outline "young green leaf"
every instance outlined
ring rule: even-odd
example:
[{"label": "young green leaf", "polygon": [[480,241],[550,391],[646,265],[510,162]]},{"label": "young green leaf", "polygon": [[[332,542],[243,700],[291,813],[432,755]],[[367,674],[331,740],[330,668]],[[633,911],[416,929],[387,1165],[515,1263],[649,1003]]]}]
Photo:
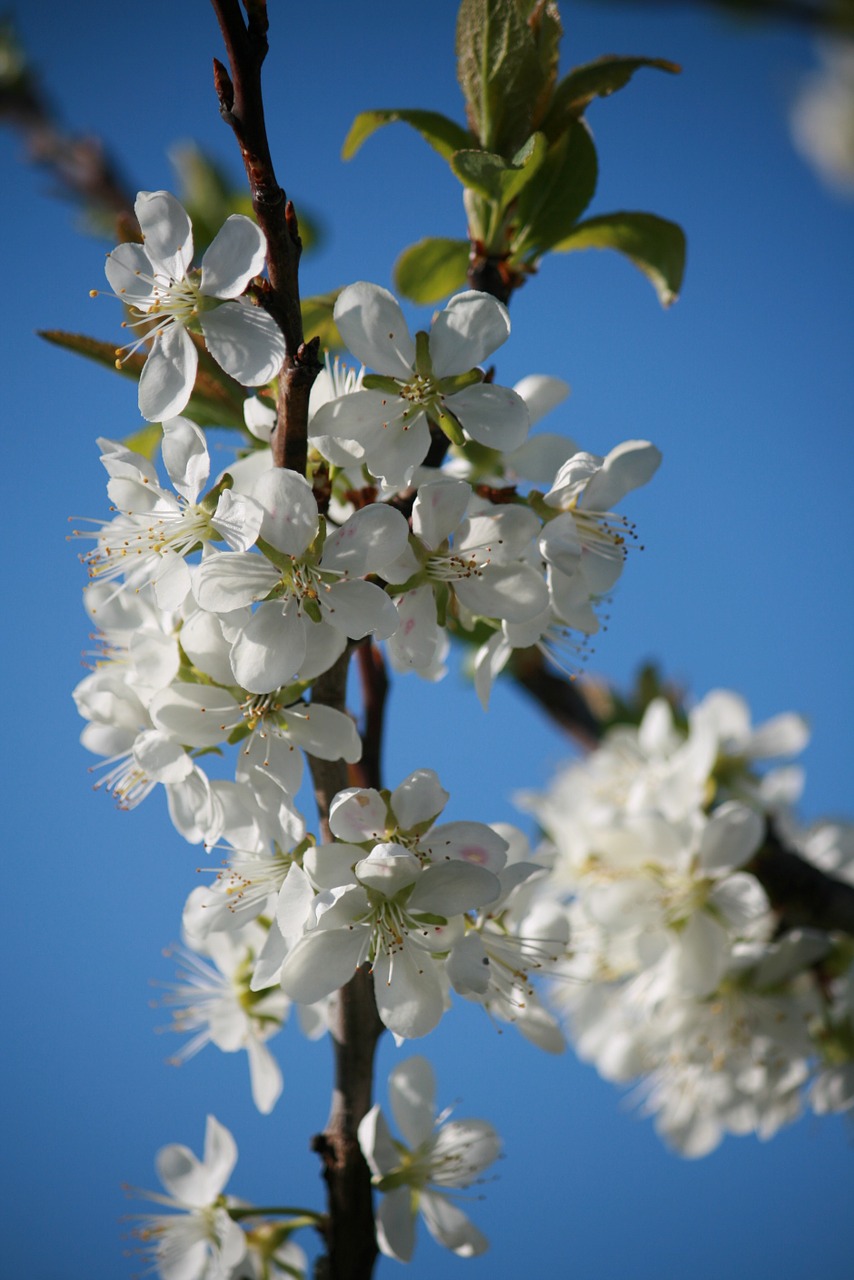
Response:
[{"label": "young green leaf", "polygon": [[465,287],[469,256],[469,241],[440,238],[426,238],[408,247],[398,258],[394,268],[395,285],[398,290],[415,302],[424,305],[431,304]]},{"label": "young green leaf", "polygon": [[456,152],[451,160],[451,168],[462,183],[498,205],[501,210],[507,207],[531,180],[544,161],[548,149],[544,134],[534,134],[509,162],[502,157],[486,151],[470,150]]},{"label": "young green leaf", "polygon": [[683,278],[686,246],[684,233],[678,225],[655,215],[639,212],[619,212],[590,219],[580,224],[566,237],[552,247],[559,253],[592,248],[609,248],[618,250],[631,260],[651,281],[663,306],[669,306],[677,299]]},{"label": "young green leaf", "polygon": [[352,158],[367,138],[381,127],[394,122],[404,122],[415,128],[434,149],[445,159],[449,159],[454,152],[472,146],[472,136],[456,122],[439,113],[415,109],[381,109],[362,112],[355,118],[342,147],[342,159],[347,160]]},{"label": "young green leaf", "polygon": [[516,219],[519,230],[513,245],[513,255],[530,258],[532,254],[539,256],[569,234],[591,201],[595,192],[598,174],[597,154],[590,133],[583,122],[574,120],[548,150],[537,175],[537,181],[524,188],[519,195],[516,211]]},{"label": "young green leaf", "polygon": [[468,122],[482,148],[508,158],[515,154],[532,131],[533,108],[540,98],[547,77],[540,60],[531,30],[514,0],[462,0],[458,16],[456,44],[459,82],[466,101]]},{"label": "young green leaf", "polygon": [[595,97],[606,97],[625,86],[637,70],[645,66],[678,75],[682,68],[672,61],[658,58],[632,57],[619,57],[606,55],[590,63],[574,68],[558,85],[542,128],[551,139],[558,136],[569,120],[580,117]]}]

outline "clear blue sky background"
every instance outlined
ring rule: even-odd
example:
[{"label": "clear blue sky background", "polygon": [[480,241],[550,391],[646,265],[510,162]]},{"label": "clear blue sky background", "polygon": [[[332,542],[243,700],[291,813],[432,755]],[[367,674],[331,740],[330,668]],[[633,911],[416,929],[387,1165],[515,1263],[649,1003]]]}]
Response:
[{"label": "clear blue sky background", "polygon": [[[586,3],[565,6],[565,66],[609,52],[665,56],[684,64],[680,79],[649,72],[588,114],[600,149],[601,183],[591,212],[644,208],[681,221],[690,239],[684,298],[664,314],[645,280],[621,259],[597,253],[552,259],[513,301],[514,332],[497,363],[503,383],[536,371],[568,378],[574,395],[547,425],[602,453],[625,437],[651,438],[665,453],[657,481],[630,502],[648,550],[630,562],[592,666],[619,682],[650,656],[699,694],[719,685],[743,690],[760,718],[795,707],[813,723],[804,816],[850,812],[852,591],[852,206],[827,193],[791,148],[787,104],[816,57],[803,33],[766,26],[741,29],[712,14]],[[5,706],[4,1050],[0,1081],[4,1144],[0,1272],[33,1280],[121,1280],[141,1267],[122,1256],[123,1181],[154,1188],[153,1155],[167,1141],[200,1149],[208,1110],[233,1130],[242,1154],[230,1189],[252,1201],[322,1203],[309,1137],[325,1122],[330,1078],[328,1045],[306,1043],[292,1026],[279,1039],[286,1091],[271,1118],[253,1111],[244,1056],[207,1052],[178,1071],[163,1063],[178,1041],[153,1033],[168,1017],[149,1008],[150,980],[173,977],[160,949],[177,938],[182,903],[203,856],[172,833],[159,795],[128,816],[92,792],[71,694],[89,641],[79,595],[84,576],[65,540],[68,516],[102,516],[107,505],[94,437],[127,435],[138,422],[133,385],[41,344],[33,330],[50,326],[117,337],[118,310],[86,296],[102,283],[103,247],[74,233],[72,212],[47,198],[48,179],[21,166],[17,139],[0,135],[6,510],[11,519],[3,561]],[[665,1153],[651,1129],[572,1056],[549,1059],[468,1007],[456,1007],[430,1039],[412,1046],[435,1060],[441,1100],[498,1124],[508,1156],[472,1214],[494,1243],[490,1255],[467,1263],[440,1252],[424,1234],[409,1275],[507,1279],[531,1272],[596,1280],[841,1277],[850,1274],[854,1151],[843,1121],[806,1119],[766,1145],[740,1138],[694,1165]],[[304,266],[304,291],[319,292],[360,277],[388,285],[396,251],[425,234],[462,235],[458,187],[436,156],[400,125],[379,135],[346,167],[337,156],[353,114],[373,106],[421,106],[461,115],[453,61],[454,0],[287,5],[273,1],[267,100],[272,147],[288,193],[324,217],[328,241]],[[221,41],[207,4],[151,0],[147,5],[13,3],[25,41],[72,128],[102,133],[140,189],[171,185],[166,150],[174,140],[194,136],[239,172],[233,139],[219,120],[209,72]],[[410,678],[395,685],[385,768],[390,784],[420,765],[436,767],[453,794],[450,816],[511,820],[513,791],[543,784],[568,747],[512,689],[499,689],[488,718],[454,675],[437,689]],[[389,1041],[380,1053],[383,1073],[400,1057]],[[386,1260],[377,1274],[389,1280],[400,1268]]]}]

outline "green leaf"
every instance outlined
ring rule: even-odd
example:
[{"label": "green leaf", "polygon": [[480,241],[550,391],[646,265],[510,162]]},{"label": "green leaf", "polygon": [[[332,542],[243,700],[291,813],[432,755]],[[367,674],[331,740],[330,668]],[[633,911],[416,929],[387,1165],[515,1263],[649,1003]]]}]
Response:
[{"label": "green leaf", "polygon": [[427,305],[442,299],[465,285],[469,258],[469,241],[440,238],[425,238],[404,250],[395,263],[394,272],[395,285],[400,292],[418,304]]},{"label": "green leaf", "polygon": [[542,77],[542,85],[538,96],[532,107],[532,127],[538,128],[548,108],[557,78],[560,42],[563,30],[557,5],[550,0],[537,0],[532,5],[531,0],[517,0],[529,27],[540,64]]},{"label": "green leaf", "polygon": [[484,150],[511,157],[531,134],[534,107],[542,93],[545,77],[532,33],[515,0],[462,0],[458,16],[456,43],[458,79],[466,101],[468,123]]},{"label": "green leaf", "polygon": [[451,160],[451,168],[463,184],[496,204],[503,211],[531,180],[544,161],[547,151],[547,144],[544,134],[534,134],[509,162],[499,155],[481,150],[466,150],[456,152]]},{"label": "green leaf", "polygon": [[644,67],[654,68],[676,75],[682,70],[678,64],[661,58],[625,57],[606,55],[590,63],[572,69],[557,87],[547,116],[542,127],[550,138],[556,137],[562,130],[568,120],[580,117],[594,97],[606,97],[625,86],[637,70]]},{"label": "green leaf", "polygon": [[333,317],[334,306],[341,289],[337,289],[324,294],[301,299],[301,306],[304,332],[307,340],[316,336],[320,338],[320,345],[322,349],[342,350],[344,346]]},{"label": "green leaf", "polygon": [[516,219],[519,229],[513,245],[513,254],[526,257],[540,256],[569,234],[593,198],[598,178],[598,163],[595,147],[589,132],[583,122],[573,120],[549,150],[539,169],[537,180],[520,193],[516,210]]},{"label": "green leaf", "polygon": [[636,212],[619,212],[590,219],[578,225],[569,236],[553,246],[557,252],[567,252],[591,248],[609,248],[618,250],[631,260],[651,281],[663,306],[670,306],[678,297],[683,277],[686,246],[684,232],[677,224],[648,213]]},{"label": "green leaf", "polygon": [[414,109],[382,109],[362,112],[355,118],[342,148],[342,159],[347,160],[352,158],[367,138],[381,127],[394,122],[404,122],[414,127],[444,159],[449,159],[454,151],[469,147],[473,141],[470,134],[456,122],[437,112]]},{"label": "green leaf", "polygon": [[126,437],[123,442],[126,447],[150,460],[154,458],[161,441],[162,431],[160,424],[154,423],[147,423],[141,429]]}]

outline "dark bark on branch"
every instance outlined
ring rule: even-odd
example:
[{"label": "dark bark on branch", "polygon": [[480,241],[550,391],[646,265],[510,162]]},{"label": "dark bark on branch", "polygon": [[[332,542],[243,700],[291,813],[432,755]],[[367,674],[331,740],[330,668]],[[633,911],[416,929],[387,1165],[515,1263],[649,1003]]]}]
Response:
[{"label": "dark bark on branch", "polygon": [[535,648],[514,651],[508,666],[509,673],[523,690],[538,703],[542,710],[586,750],[593,750],[603,737],[603,726],[590,707],[578,683],[551,669],[546,658]]},{"label": "dark bark on branch", "polygon": [[350,768],[351,784],[359,787],[381,789],[382,785],[381,752],[382,748],[385,708],[389,685],[384,659],[379,647],[369,638],[356,651],[361,683],[364,717],[362,734],[363,744],[362,759]]},{"label": "dark bark on branch", "polygon": [[769,820],[765,842],[745,869],[753,873],[762,885],[780,919],[780,931],[803,927],[854,934],[854,886],[829,875],[788,848],[785,841]]},{"label": "dark bark on branch", "polygon": [[318,340],[304,341],[298,278],[302,245],[294,206],[277,181],[268,145],[261,86],[261,68],[267,53],[267,0],[246,0],[246,20],[238,0],[211,0],[226,46],[231,73],[215,58],[214,79],[221,115],[231,127],[240,146],[256,218],[267,239],[267,266],[269,282],[257,292],[260,302],[278,323],[284,334],[286,353],[279,379],[277,422],[272,439],[274,465],[306,474],[308,405],[311,388],[321,367]]},{"label": "dark bark on branch", "polygon": [[[334,1047],[335,1076],[331,1110],[324,1132],[315,1136],[312,1147],[321,1156],[328,1195],[328,1215],[325,1228],[326,1254],[317,1262],[316,1280],[370,1280],[378,1252],[375,1234],[370,1171],[359,1148],[357,1132],[359,1123],[372,1105],[374,1056],[377,1042],[384,1028],[377,1013],[371,973],[363,967],[340,992],[331,1030]],[[309,757],[323,841],[333,839],[328,823],[330,804],[336,793],[349,785],[345,761],[327,761]],[[311,701],[346,711],[346,689],[350,650],[315,683]]]}]

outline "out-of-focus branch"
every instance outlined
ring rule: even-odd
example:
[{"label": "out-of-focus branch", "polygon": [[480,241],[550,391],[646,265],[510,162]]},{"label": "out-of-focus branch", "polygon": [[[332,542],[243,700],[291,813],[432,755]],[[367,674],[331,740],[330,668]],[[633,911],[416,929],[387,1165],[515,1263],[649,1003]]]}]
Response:
[{"label": "out-of-focus branch", "polygon": [[587,750],[595,749],[602,737],[603,727],[584,695],[579,683],[550,668],[547,660],[537,648],[515,650],[508,666],[509,673],[519,686],[535,701],[545,713]]},{"label": "out-of-focus branch", "polygon": [[109,156],[100,138],[74,134],[68,131],[27,62],[11,24],[5,21],[0,27],[3,68],[0,72],[0,120],[21,134],[31,162],[49,171],[57,182],[61,193],[82,205],[93,221],[105,221],[121,240],[140,240],[141,236],[133,207],[134,197],[115,160]]},{"label": "out-of-focus branch", "polygon": [[214,58],[214,81],[221,113],[238,140],[249,184],[254,212],[267,240],[269,282],[259,293],[260,301],[279,324],[285,339],[286,355],[280,375],[276,427],[272,438],[273,464],[306,474],[309,393],[320,368],[319,341],[304,342],[298,276],[302,245],[294,206],[277,181],[268,144],[261,87],[261,69],[267,53],[267,0],[246,0],[245,19],[238,0],[211,0],[225,43],[231,73]]},{"label": "out-of-focus branch", "polygon": [[[821,34],[848,36],[854,35],[854,3],[850,0],[656,0],[648,7],[657,8],[668,2],[672,6],[714,8],[721,12],[743,20],[781,22]],[[648,0],[635,0],[639,4],[648,4]]]},{"label": "out-of-focus branch", "polygon": [[782,930],[803,927],[854,934],[854,886],[829,875],[791,850],[773,823],[768,821],[765,841],[745,869],[752,872],[763,886],[773,907],[779,915]]}]

